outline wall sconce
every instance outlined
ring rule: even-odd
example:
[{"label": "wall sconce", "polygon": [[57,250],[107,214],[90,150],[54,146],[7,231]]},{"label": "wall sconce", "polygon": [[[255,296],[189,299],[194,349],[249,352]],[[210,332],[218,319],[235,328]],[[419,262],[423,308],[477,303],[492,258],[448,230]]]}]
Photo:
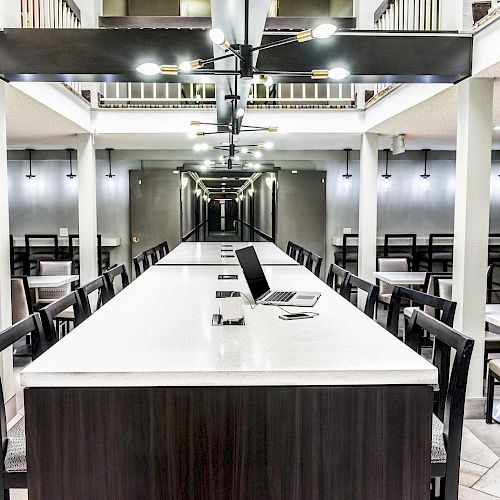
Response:
[{"label": "wall sconce", "polygon": [[243,201],[244,197],[243,193],[242,192],[239,196],[240,201]]},{"label": "wall sconce", "polygon": [[430,187],[430,183],[429,179],[431,175],[427,173],[427,163],[428,153],[431,149],[423,149],[424,155],[424,173],[420,174],[421,180],[421,188],[426,191],[428,191]]},{"label": "wall sconce", "polygon": [[76,177],[76,174],[73,173],[72,166],[72,153],[74,150],[75,149],[68,148],[67,150],[69,154],[69,159],[70,173],[66,175],[67,178],[72,179]]},{"label": "wall sconce", "polygon": [[344,151],[346,152],[346,171],[342,176],[345,190],[349,190],[351,188],[352,182],[351,183],[352,174],[349,173],[349,154],[352,149],[348,148],[347,147]]},{"label": "wall sconce", "polygon": [[270,175],[266,177],[266,184],[269,189],[272,189],[275,180],[274,178],[274,174],[270,174]]},{"label": "wall sconce", "polygon": [[391,180],[392,175],[388,173],[389,155],[390,150],[385,148],[386,158],[385,173],[381,175],[384,180],[382,186],[385,191],[389,191],[391,188]]},{"label": "wall sconce", "polygon": [[189,182],[188,176],[184,174],[183,176],[182,174],[181,183],[182,189],[185,189],[187,186]]},{"label": "wall sconce", "polygon": [[253,181],[251,181],[251,186],[248,190],[248,194],[253,197],[253,196],[255,192],[253,185]]},{"label": "wall sconce", "polygon": [[197,198],[200,197],[201,193],[202,193],[201,189],[197,188],[195,191],[196,196]]},{"label": "wall sconce", "polygon": [[29,158],[29,172],[30,173],[26,174],[26,178],[30,180],[35,178],[36,176],[36,175],[32,173],[32,155],[33,149],[27,149]]},{"label": "wall sconce", "polygon": [[115,177],[115,174],[112,173],[112,168],[111,155],[111,151],[113,151],[113,149],[111,148],[106,148],[106,149],[108,152],[109,171],[106,175],[110,180],[114,177]]}]

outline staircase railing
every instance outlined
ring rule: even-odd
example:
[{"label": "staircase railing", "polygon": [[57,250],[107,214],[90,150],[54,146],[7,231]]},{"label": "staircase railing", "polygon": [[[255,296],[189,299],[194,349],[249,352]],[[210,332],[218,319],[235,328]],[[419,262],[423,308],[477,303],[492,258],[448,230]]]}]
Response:
[{"label": "staircase railing", "polygon": [[26,28],[79,28],[81,25],[81,15],[80,10],[73,0],[20,0],[21,10],[20,9],[21,21],[21,27]]}]

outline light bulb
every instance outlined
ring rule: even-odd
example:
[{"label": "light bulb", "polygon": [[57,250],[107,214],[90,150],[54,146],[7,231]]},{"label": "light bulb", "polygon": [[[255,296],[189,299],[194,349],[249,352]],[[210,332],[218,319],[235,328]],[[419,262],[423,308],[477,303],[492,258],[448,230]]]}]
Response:
[{"label": "light bulb", "polygon": [[189,61],[185,61],[179,64],[179,70],[184,71],[190,71],[191,69],[191,62]]},{"label": "light bulb", "polygon": [[263,145],[264,149],[267,149],[268,150],[273,148],[273,143],[269,141],[266,141]]},{"label": "light bulb", "polygon": [[201,144],[200,145],[200,150],[205,151],[209,150],[209,145],[207,143],[203,143]]},{"label": "light bulb", "polygon": [[255,195],[254,194],[254,190],[255,189],[251,188],[248,190],[248,194],[251,196]]},{"label": "light bulb", "polygon": [[241,193],[239,196],[240,201],[242,201],[244,197],[243,193],[242,195]]},{"label": "light bulb", "polygon": [[253,78],[254,83],[266,85],[264,86],[269,87],[273,85],[273,79],[270,75],[260,74],[256,74]]},{"label": "light bulb", "polygon": [[192,130],[189,130],[187,133],[187,137],[191,139],[192,139],[196,138],[197,134],[196,131]]},{"label": "light bulb", "polygon": [[221,186],[226,186],[226,184],[227,183],[223,182],[222,181]]},{"label": "light bulb", "polygon": [[207,199],[207,202],[210,202],[211,200],[211,199],[209,196]]},{"label": "light bulb", "polygon": [[198,152],[199,151],[201,150],[201,146],[200,144],[196,144],[193,146],[193,150]]},{"label": "light bulb", "polygon": [[219,156],[219,161],[222,162],[224,162],[224,156],[222,155]]},{"label": "light bulb", "polygon": [[203,196],[203,200],[206,201],[207,201],[208,197],[205,193]]},{"label": "light bulb", "polygon": [[245,109],[243,108],[238,108],[238,110],[236,112],[236,116],[239,118],[243,117],[245,113]]},{"label": "light bulb", "polygon": [[339,80],[343,79],[350,75],[350,71],[344,68],[338,67],[337,67],[330,69],[328,72],[328,76],[330,79]]},{"label": "light bulb", "polygon": [[256,158],[260,158],[262,157],[262,153],[261,152],[257,150],[258,151],[254,151],[254,155]]},{"label": "light bulb", "polygon": [[312,36],[315,38],[320,39],[327,38],[334,34],[337,30],[337,26],[334,25],[329,23],[325,23],[318,26],[313,29],[312,30]]},{"label": "light bulb", "polygon": [[209,32],[209,36],[211,40],[214,44],[221,45],[225,42],[225,36],[222,30],[221,30],[217,28],[212,28]]},{"label": "light bulb", "polygon": [[145,63],[140,65],[135,69],[139,72],[139,73],[150,76],[160,74],[161,70],[161,66],[157,64],[153,63]]}]

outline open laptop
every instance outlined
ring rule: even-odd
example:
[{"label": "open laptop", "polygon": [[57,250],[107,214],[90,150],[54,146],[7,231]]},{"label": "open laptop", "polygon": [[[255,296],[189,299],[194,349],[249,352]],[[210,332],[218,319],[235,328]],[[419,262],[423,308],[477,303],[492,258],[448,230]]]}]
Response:
[{"label": "open laptop", "polygon": [[286,306],[313,307],[321,295],[320,292],[277,291],[271,291],[255,250],[254,246],[248,246],[236,251],[236,254],[248,285],[256,304],[260,304]]}]

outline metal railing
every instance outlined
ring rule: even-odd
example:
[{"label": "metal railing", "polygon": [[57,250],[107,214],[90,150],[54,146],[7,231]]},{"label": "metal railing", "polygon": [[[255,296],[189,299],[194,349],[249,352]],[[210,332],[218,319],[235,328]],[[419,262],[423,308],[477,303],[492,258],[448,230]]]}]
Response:
[{"label": "metal railing", "polygon": [[21,28],[77,28],[81,27],[80,11],[76,5],[72,0],[20,0]]},{"label": "metal railing", "polygon": [[[215,91],[215,83],[130,83],[119,82],[103,84],[103,95],[100,100],[100,107],[202,107],[215,106],[216,102]],[[248,101],[249,107],[347,107],[353,107],[355,102],[355,90],[353,84],[313,83],[278,83],[269,88],[259,84],[252,84]]]},{"label": "metal railing", "polygon": [[374,29],[379,30],[423,31],[436,31],[440,29],[441,21],[440,0],[384,0],[375,13],[374,18]]}]

